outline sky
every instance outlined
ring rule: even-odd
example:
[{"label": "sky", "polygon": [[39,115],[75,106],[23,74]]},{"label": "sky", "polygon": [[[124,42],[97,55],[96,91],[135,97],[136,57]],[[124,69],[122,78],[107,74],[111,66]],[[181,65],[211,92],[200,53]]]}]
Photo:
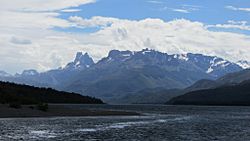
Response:
[{"label": "sky", "polygon": [[13,74],[17,72],[21,72],[25,69],[35,69],[39,71],[45,71],[63,66],[74,59],[76,52],[88,52],[96,62],[107,55],[109,51],[113,49],[138,51],[145,48],[153,49],[170,54],[179,53],[199,53],[221,57],[234,62],[241,60],[245,60],[250,61],[250,4],[249,0],[62,0],[13,0],[4,1],[0,1],[0,69]]}]

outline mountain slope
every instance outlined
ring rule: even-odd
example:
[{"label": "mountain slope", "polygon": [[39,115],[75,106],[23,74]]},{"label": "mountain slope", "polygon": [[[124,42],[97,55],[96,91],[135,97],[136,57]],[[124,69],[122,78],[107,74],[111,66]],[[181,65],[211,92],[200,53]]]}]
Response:
[{"label": "mountain slope", "polygon": [[249,80],[250,80],[250,69],[246,69],[244,70],[232,73],[227,74],[215,80],[213,80],[203,79],[196,82],[192,85],[190,87],[186,88],[186,92],[195,91],[195,90],[208,89],[214,88],[222,86],[227,86],[238,84],[244,81]]},{"label": "mountain slope", "polygon": [[190,92],[186,94],[176,97],[167,102],[168,104],[181,105],[245,105],[249,106],[250,104],[250,81],[248,80],[236,85],[227,86],[223,86],[213,89],[202,90]]},{"label": "mountain slope", "polygon": [[[238,85],[241,85],[241,83],[244,83],[250,80],[250,69],[246,69],[241,71],[227,74],[221,77],[216,80],[208,80],[206,79],[200,80],[196,82],[192,85],[182,90],[180,95],[184,95],[176,98],[171,99],[170,102],[171,103],[176,103],[174,102],[176,99],[176,102],[180,100],[178,99],[183,99],[182,102],[183,102],[186,100],[190,101],[190,103],[192,98],[194,100],[193,103],[194,104],[195,104],[194,101],[200,104],[208,97],[204,95],[204,97],[201,96],[201,93],[209,91],[216,89],[227,87],[227,88],[234,87]],[[202,101],[199,103],[197,99],[197,98],[201,98],[198,100]],[[194,95],[189,94],[191,93],[194,93]],[[227,99],[226,95],[224,98]],[[214,96],[212,92],[212,95],[210,96]],[[213,92],[216,93],[214,90]],[[209,97],[209,98],[213,99],[210,97]],[[168,100],[170,99],[165,99]]]},{"label": "mountain slope", "polygon": [[246,80],[249,80],[250,78],[250,69],[247,69],[233,73],[231,73],[224,75],[225,76],[219,78],[217,81],[218,83],[227,84],[227,83],[229,84],[240,83]]},{"label": "mountain slope", "polygon": [[22,104],[33,104],[42,102],[51,103],[72,103],[91,104],[101,104],[103,103],[100,99],[92,98],[94,97],[83,96],[79,94],[74,93],[70,93],[59,91],[54,90],[50,88],[38,88],[30,86],[24,85],[19,85],[12,83],[0,82],[0,103],[6,103],[19,102]]}]

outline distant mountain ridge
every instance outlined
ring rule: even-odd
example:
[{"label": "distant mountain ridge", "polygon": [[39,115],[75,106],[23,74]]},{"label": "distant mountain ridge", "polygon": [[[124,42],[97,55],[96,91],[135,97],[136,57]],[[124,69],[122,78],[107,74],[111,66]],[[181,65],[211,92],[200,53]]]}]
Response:
[{"label": "distant mountain ridge", "polygon": [[218,87],[223,86],[233,85],[238,84],[244,81],[250,80],[250,69],[246,69],[244,70],[232,73],[229,73],[215,80],[211,80],[203,79],[198,81],[189,87],[185,89],[192,91],[204,89],[209,89]]},{"label": "distant mountain ridge", "polygon": [[167,104],[196,105],[250,105],[250,69],[246,69],[241,71],[227,74],[221,77],[216,80],[206,80],[206,79],[198,81],[196,83],[182,91],[182,92],[179,96],[172,98],[169,102],[168,100]]},{"label": "distant mountain ridge", "polygon": [[249,106],[250,104],[250,80],[246,80],[238,84],[221,86],[216,88],[199,90],[190,92],[176,97],[167,102],[167,104],[182,105],[219,105],[232,106],[236,105],[243,106]]},{"label": "distant mountain ridge", "polygon": [[[142,92],[140,91],[136,93],[129,97],[125,97],[128,99],[132,99],[132,103],[164,103],[169,100],[168,104],[195,104],[207,105],[204,103],[202,103],[202,101],[206,101],[206,96],[203,97],[203,92],[211,91],[215,89],[218,89],[226,87],[229,88],[233,87],[240,85],[243,83],[250,82],[250,69],[246,69],[241,71],[227,74],[215,80],[203,79],[200,80],[196,82],[192,85],[184,89],[179,89],[165,90],[160,88],[156,89],[150,89],[146,91]],[[244,91],[240,91],[243,89],[236,89],[239,91],[234,91],[234,93],[231,93],[233,97],[237,97],[238,92],[239,93],[246,92]],[[211,94],[210,100],[217,101],[214,99],[212,99],[213,93],[209,93],[210,96]],[[223,99],[227,100],[227,95],[222,95]],[[200,98],[200,101],[196,99],[196,96]],[[222,103],[216,103],[219,105],[223,105],[223,101]],[[236,103],[239,105],[245,105],[242,103]],[[188,101],[185,101],[189,99],[189,103],[185,103]],[[140,97],[136,99],[132,97]],[[216,105],[215,103],[211,104],[212,105]],[[194,95],[190,94],[194,92]],[[180,102],[179,99],[183,99]],[[235,103],[230,103],[233,104],[237,104]],[[229,92],[231,91],[227,91],[227,93]],[[212,91],[215,92],[217,91]],[[166,100],[165,102],[163,101]],[[177,101],[179,102],[174,102]]]},{"label": "distant mountain ridge", "polygon": [[148,49],[144,49],[136,52],[128,51],[111,50],[108,55],[96,63],[93,60],[86,52],[85,54],[78,52],[73,62],[68,63],[65,67],[40,73],[37,73],[33,70],[23,72],[22,74],[10,77],[1,77],[1,80],[27,84],[37,86],[50,87],[71,92],[75,92],[104,99],[109,102],[111,102],[115,99],[118,101],[130,96],[131,94],[148,89],[160,88],[165,89],[182,89],[189,86],[199,80],[204,79],[208,79],[215,80],[226,74],[242,70],[243,68],[237,64],[214,56],[207,56],[200,54],[194,54],[190,53],[186,54],[175,54],[171,55],[157,51]]},{"label": "distant mountain ridge", "polygon": [[11,77],[11,74],[8,73],[4,71],[0,71],[0,77]]},{"label": "distant mountain ridge", "polygon": [[51,70],[44,72],[39,73],[35,70],[31,69],[29,70],[25,70],[20,74],[15,74],[14,76],[8,75],[4,76],[0,75],[1,80],[6,81],[35,86],[43,87],[47,87],[58,88],[59,85],[71,77],[75,75],[79,72],[92,66],[94,63],[93,59],[88,55],[88,53],[83,54],[82,52],[78,52],[73,62],[68,63],[65,67]]}]

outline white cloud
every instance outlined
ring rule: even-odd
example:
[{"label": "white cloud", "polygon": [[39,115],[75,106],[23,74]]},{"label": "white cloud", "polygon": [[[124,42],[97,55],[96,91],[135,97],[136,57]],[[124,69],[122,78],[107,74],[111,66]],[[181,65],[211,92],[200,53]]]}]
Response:
[{"label": "white cloud", "polygon": [[181,8],[171,8],[166,6],[163,8],[161,8],[161,11],[166,10],[174,11],[175,12],[185,13],[187,13],[185,14],[190,13],[194,11],[198,11],[201,7],[202,6],[190,5],[182,5]]},{"label": "white cloud", "polygon": [[172,9],[172,11],[184,13],[189,13],[189,11],[185,9]]},{"label": "white cloud", "polygon": [[72,7],[76,7],[81,5],[91,3],[93,3],[97,0],[27,0],[23,1],[17,0],[3,0],[1,1],[0,2],[0,9],[6,11],[6,10],[23,11],[27,11],[32,12],[30,11],[37,12],[52,11],[59,10]]},{"label": "white cloud", "polygon": [[219,28],[230,29],[237,29],[250,31],[250,27],[248,24],[247,26],[247,21],[239,21],[229,20],[227,24],[223,24],[209,25],[207,27]]},{"label": "white cloud", "polygon": [[[64,0],[66,1],[58,0],[27,0],[23,1],[17,0],[10,0],[6,1],[2,0],[4,1],[0,1],[0,69],[4,69],[12,73],[16,72],[26,68],[35,68],[41,70],[57,67],[60,63],[60,65],[69,60],[69,57],[65,57],[56,63],[50,58],[54,54],[58,54],[68,50],[73,53],[72,49],[68,49],[71,45],[76,47],[75,51],[79,50],[79,45],[74,45],[75,41],[70,35],[58,32],[51,30],[55,27],[59,27],[64,28],[72,26],[70,22],[66,20],[59,18],[61,10],[65,10],[73,8],[83,4],[93,3],[96,0]],[[51,36],[58,37],[57,39],[46,39]],[[74,54],[69,53],[70,56]]]},{"label": "white cloud", "polygon": [[229,20],[228,23],[232,24],[236,24],[245,25],[249,22],[245,21],[239,21]]},{"label": "white cloud", "polygon": [[70,13],[76,12],[80,12],[82,10],[80,9],[65,9],[61,10],[61,12]]},{"label": "white cloud", "polygon": [[24,45],[31,44],[31,41],[27,39],[23,39],[22,37],[12,37],[10,41],[11,42],[14,44],[19,44]]},{"label": "white cloud", "polygon": [[236,11],[239,11],[250,12],[250,8],[242,8],[231,6],[226,6],[225,8]]},{"label": "white cloud", "polygon": [[97,16],[93,17],[90,19],[84,19],[80,17],[76,16],[71,16],[69,19],[69,21],[75,23],[75,25],[78,25],[78,27],[82,27],[84,28],[91,27],[95,27],[99,26],[102,27],[106,27],[114,23],[114,22],[118,22],[120,20],[115,18],[103,17]]},{"label": "white cloud", "polygon": [[146,2],[149,2],[147,3],[158,4],[163,4],[163,2],[162,1],[150,0]]},{"label": "white cloud", "polygon": [[23,29],[28,29],[26,28],[33,29],[31,28],[40,29],[38,28],[46,29],[54,27],[69,27],[70,25],[71,24],[67,21],[63,19],[57,18],[60,14],[55,12],[21,12],[3,11],[5,12],[1,12],[0,17],[1,21],[0,23],[0,27],[3,29],[10,29],[14,28]]},{"label": "white cloud", "polygon": [[95,0],[63,0],[65,1],[59,0],[27,0],[23,1],[17,0],[8,0],[6,1],[0,1],[0,17],[1,21],[0,23],[0,27],[5,28],[42,28],[46,29],[47,28],[51,28],[56,26],[63,27],[68,27],[70,26],[69,22],[58,17],[60,14],[60,10],[66,12],[72,12],[80,9],[66,9],[69,8],[76,7],[83,4],[86,4],[95,2]]}]

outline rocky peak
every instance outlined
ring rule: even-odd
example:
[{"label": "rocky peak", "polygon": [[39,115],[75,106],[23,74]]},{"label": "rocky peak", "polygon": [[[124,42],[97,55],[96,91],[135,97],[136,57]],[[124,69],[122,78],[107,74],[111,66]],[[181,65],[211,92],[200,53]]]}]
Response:
[{"label": "rocky peak", "polygon": [[94,63],[93,59],[88,55],[88,53],[83,54],[82,52],[77,52],[76,56],[73,62],[71,62],[68,64],[67,64],[65,68],[68,69],[80,69],[87,68],[93,65]]}]

